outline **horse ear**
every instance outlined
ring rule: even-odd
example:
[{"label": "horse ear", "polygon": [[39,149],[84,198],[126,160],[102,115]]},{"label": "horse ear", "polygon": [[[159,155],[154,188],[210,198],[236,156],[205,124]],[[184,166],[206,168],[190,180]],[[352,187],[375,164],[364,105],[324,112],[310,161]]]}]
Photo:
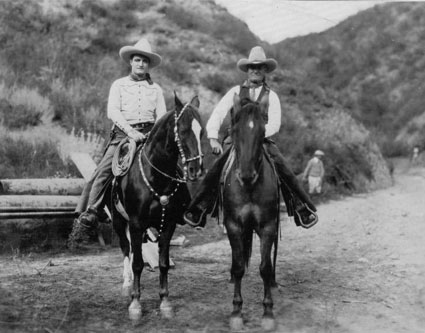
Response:
[{"label": "horse ear", "polygon": [[182,102],[180,100],[177,95],[176,91],[174,91],[175,102],[176,108],[177,109],[181,109],[183,106]]},{"label": "horse ear", "polygon": [[198,96],[196,96],[191,100],[190,104],[195,107],[198,108],[199,108],[200,102]]},{"label": "horse ear", "polygon": [[263,95],[261,99],[259,104],[261,109],[263,112],[267,112],[269,104],[269,94],[267,93]]},{"label": "horse ear", "polygon": [[235,93],[233,99],[233,103],[234,111],[237,112],[241,109],[241,102],[240,97],[239,95]]}]

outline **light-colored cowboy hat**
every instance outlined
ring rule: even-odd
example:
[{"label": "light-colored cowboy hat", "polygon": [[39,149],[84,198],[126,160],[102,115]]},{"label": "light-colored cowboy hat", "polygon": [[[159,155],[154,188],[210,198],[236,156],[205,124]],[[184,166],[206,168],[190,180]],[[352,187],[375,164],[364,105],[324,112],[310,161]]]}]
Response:
[{"label": "light-colored cowboy hat", "polygon": [[160,64],[162,60],[161,56],[153,52],[152,51],[150,44],[146,39],[142,38],[133,46],[125,46],[120,49],[119,54],[122,59],[128,64],[132,55],[137,54],[145,56],[150,59],[150,68],[156,67]]},{"label": "light-colored cowboy hat", "polygon": [[323,151],[319,150],[316,150],[314,153],[315,156],[324,156],[325,155]]},{"label": "light-colored cowboy hat", "polygon": [[267,68],[266,72],[269,73],[273,71],[277,68],[277,62],[275,59],[271,58],[266,58],[265,52],[261,46],[256,46],[251,49],[248,59],[242,58],[244,59],[240,59],[237,63],[237,66],[241,71],[246,72],[248,71],[248,65],[255,64],[264,64],[268,67]]}]

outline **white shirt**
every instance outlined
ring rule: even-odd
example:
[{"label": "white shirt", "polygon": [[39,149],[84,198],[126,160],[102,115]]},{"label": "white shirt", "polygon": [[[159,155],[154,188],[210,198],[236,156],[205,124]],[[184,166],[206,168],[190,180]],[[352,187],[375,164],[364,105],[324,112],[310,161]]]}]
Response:
[{"label": "white shirt", "polygon": [[155,122],[166,113],[166,107],[162,89],[158,84],[154,83],[151,86],[146,80],[142,81],[136,81],[127,76],[114,81],[110,89],[107,110],[107,116],[121,129],[128,134],[131,129],[131,125],[144,122]]},{"label": "white shirt", "polygon": [[[221,126],[227,114],[233,106],[233,98],[235,94],[239,95],[240,91],[240,86],[235,86],[226,93],[215,107],[206,125],[207,135],[208,139],[218,139],[218,134]],[[277,95],[274,91],[270,90],[269,97],[268,117],[268,121],[265,127],[265,136],[269,137],[279,132],[281,121],[281,108],[279,99]],[[250,94],[252,89],[255,96],[254,100],[256,100],[261,92],[262,86],[260,86],[254,89],[250,88]]]}]

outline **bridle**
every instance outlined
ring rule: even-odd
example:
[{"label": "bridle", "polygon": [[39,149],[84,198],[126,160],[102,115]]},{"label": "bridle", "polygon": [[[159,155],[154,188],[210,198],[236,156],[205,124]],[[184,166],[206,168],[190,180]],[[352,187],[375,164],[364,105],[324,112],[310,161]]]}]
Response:
[{"label": "bridle", "polygon": [[[171,176],[154,166],[147,156],[146,154],[145,147],[147,140],[146,140],[139,153],[139,166],[142,177],[145,183],[153,195],[158,198],[161,205],[162,210],[161,217],[158,239],[159,239],[162,233],[165,222],[166,207],[170,201],[170,198],[177,192],[179,187],[181,183],[187,183],[187,164],[192,161],[196,160],[200,160],[202,163],[203,154],[201,153],[196,156],[187,159],[182,146],[182,142],[179,134],[178,127],[178,122],[181,117],[189,105],[190,104],[186,102],[179,115],[176,108],[174,115],[175,122],[174,127],[174,139],[177,145],[183,166],[183,178],[179,177],[178,172],[176,172],[176,177]],[[142,151],[146,160],[151,167],[162,175],[176,182],[176,185],[169,195],[161,194],[157,193],[148,180],[144,171],[142,161]]]},{"label": "bridle", "polygon": [[178,130],[178,122],[181,117],[186,109],[189,105],[189,103],[186,103],[179,114],[177,114],[177,109],[174,114],[175,118],[175,124],[174,129],[175,141],[177,145],[180,155],[181,160],[183,165],[184,179],[185,183],[187,180],[187,167],[188,163],[196,160],[200,160],[200,162],[202,162],[203,155],[201,151],[200,152],[197,156],[189,157],[191,158],[186,158],[182,145]]},{"label": "bridle", "polygon": [[[177,109],[175,110],[174,115],[175,122],[174,127],[174,140],[176,143],[178,148],[181,161],[183,165],[183,179],[177,173],[175,177],[171,176],[161,170],[152,164],[152,163],[149,159],[146,154],[145,147],[147,140],[145,142],[139,154],[139,161],[141,161],[141,157],[142,151],[146,160],[151,167],[163,176],[172,180],[179,183],[187,183],[188,174],[187,167],[188,163],[193,161],[198,160],[202,161],[203,156],[202,152],[194,157],[186,158],[182,145],[182,142],[179,134],[178,127],[178,122],[185,111],[190,104],[191,103],[186,103],[179,114],[177,113]],[[144,171],[141,167],[141,169],[142,175]]]}]

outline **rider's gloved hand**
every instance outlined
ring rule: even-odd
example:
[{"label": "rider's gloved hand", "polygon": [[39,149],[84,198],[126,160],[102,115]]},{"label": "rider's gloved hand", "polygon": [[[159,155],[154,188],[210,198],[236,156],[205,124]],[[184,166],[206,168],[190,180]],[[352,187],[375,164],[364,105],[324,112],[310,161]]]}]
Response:
[{"label": "rider's gloved hand", "polygon": [[137,143],[140,143],[144,141],[146,137],[143,133],[136,131],[138,130],[133,129],[128,133],[128,137],[133,140]]},{"label": "rider's gloved hand", "polygon": [[217,139],[211,138],[210,141],[210,145],[212,149],[213,154],[214,154],[218,155],[223,153],[223,149],[222,146]]}]

